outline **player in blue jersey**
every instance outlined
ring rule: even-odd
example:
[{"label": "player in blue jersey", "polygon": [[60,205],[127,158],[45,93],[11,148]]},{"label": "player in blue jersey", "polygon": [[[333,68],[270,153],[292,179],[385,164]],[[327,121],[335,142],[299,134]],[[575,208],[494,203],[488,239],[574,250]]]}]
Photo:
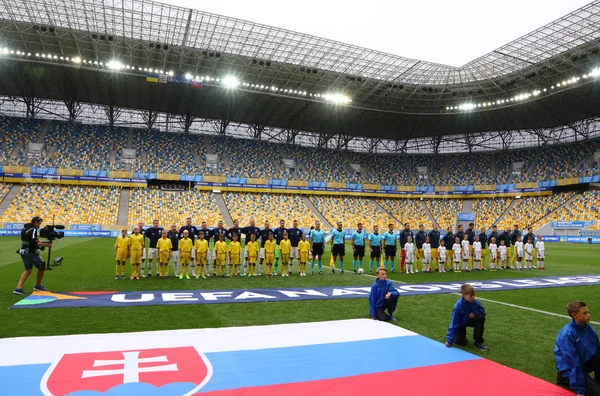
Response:
[{"label": "player in blue jersey", "polygon": [[374,259],[377,267],[379,267],[379,263],[381,259],[381,239],[382,235],[378,231],[378,227],[376,224],[373,228],[373,232],[368,237],[370,244],[370,253],[369,272],[372,272],[372,266]]},{"label": "player in blue jersey", "polygon": [[302,239],[303,231],[298,228],[298,220],[293,220],[292,227],[288,229],[288,236],[291,242],[291,247],[290,264],[288,275],[292,275],[292,271],[293,259],[296,259],[300,264],[299,243]]},{"label": "player in blue jersey", "polygon": [[325,233],[320,227],[320,222],[318,219],[315,223],[315,229],[311,230],[309,235],[312,254],[311,267],[311,275],[314,275],[314,269],[315,259],[317,259],[318,264],[319,272],[322,276],[322,256],[324,252],[324,243]]},{"label": "player in blue jersey", "polygon": [[364,241],[366,237],[365,232],[363,232],[363,223],[358,223],[356,231],[352,233],[351,237],[353,248],[353,260],[352,264],[355,275],[357,272],[356,264],[358,259],[359,267],[361,270],[363,267],[363,260],[365,253],[365,245]]},{"label": "player in blue jersey", "polygon": [[332,273],[335,274],[335,268],[336,266],[335,261],[339,255],[340,261],[340,273],[344,275],[344,267],[345,245],[345,232],[342,227],[342,222],[338,220],[337,224],[337,228],[332,231],[331,245],[332,263],[331,262],[332,269]]},{"label": "player in blue jersey", "polygon": [[388,271],[388,260],[391,264],[391,269],[392,273],[395,273],[394,265],[397,249],[396,235],[394,232],[394,225],[390,223],[388,231],[384,234],[382,238],[385,255],[385,260],[384,262],[386,271]]}]

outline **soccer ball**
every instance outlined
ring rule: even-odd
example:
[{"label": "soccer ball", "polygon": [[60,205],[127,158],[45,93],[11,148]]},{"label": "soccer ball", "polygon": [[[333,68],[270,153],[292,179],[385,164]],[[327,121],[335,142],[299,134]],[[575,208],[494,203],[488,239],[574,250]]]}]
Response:
[{"label": "soccer ball", "polygon": [[358,274],[363,274],[364,273],[364,269],[363,268],[359,268],[358,270]]}]

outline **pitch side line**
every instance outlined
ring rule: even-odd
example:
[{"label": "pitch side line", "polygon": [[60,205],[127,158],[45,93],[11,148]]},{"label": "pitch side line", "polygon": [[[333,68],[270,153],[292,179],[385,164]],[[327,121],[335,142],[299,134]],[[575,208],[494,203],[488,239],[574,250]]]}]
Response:
[{"label": "pitch side line", "polygon": [[[569,316],[556,313],[536,309],[509,303],[483,298],[477,297],[479,300],[498,304],[529,311],[558,317],[565,319],[570,319]],[[600,325],[600,322],[589,321],[591,324]],[[457,295],[462,295],[459,293],[453,293]]]}]

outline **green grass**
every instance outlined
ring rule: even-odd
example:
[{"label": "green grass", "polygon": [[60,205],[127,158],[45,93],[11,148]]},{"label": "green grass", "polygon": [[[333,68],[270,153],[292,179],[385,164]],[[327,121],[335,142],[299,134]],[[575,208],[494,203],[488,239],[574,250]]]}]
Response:
[{"label": "green grass", "polygon": [[[135,307],[84,309],[33,309],[11,310],[6,309],[22,298],[11,293],[23,269],[19,256],[13,253],[19,246],[18,238],[0,238],[0,248],[7,252],[0,260],[0,323],[0,337],[7,337],[139,331],[193,328],[260,325],[369,317],[366,299],[203,305]],[[351,256],[345,259],[346,275],[332,274],[327,267],[323,276],[279,278],[239,278],[188,280],[147,278],[139,281],[114,281],[113,239],[66,238],[55,243],[52,256],[64,256],[64,265],[46,274],[43,284],[55,291],[134,290],[180,290],[298,287],[370,285],[374,278],[352,274]],[[555,372],[552,352],[555,335],[568,319],[483,301],[487,314],[485,338],[491,349],[488,353],[480,353],[470,346],[466,350],[549,381],[554,380]],[[507,278],[600,273],[597,259],[600,255],[600,246],[585,245],[547,244],[547,271],[519,272],[515,271],[432,274],[389,274],[389,278],[399,282],[414,283],[450,281],[461,282]],[[459,296],[452,294],[401,297],[397,313],[398,320],[395,324],[436,340],[443,341],[449,323],[451,308]],[[600,286],[580,286],[560,288],[488,292],[477,293],[479,297],[564,315],[566,303],[574,298],[586,301],[594,314],[600,307]],[[26,290],[32,290],[34,278],[30,278],[25,285]],[[324,263],[329,264],[329,253],[325,253]]]}]

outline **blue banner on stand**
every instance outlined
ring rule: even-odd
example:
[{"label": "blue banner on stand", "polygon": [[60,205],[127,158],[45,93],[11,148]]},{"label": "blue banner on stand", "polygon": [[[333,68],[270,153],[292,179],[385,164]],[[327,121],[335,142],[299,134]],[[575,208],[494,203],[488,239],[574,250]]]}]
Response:
[{"label": "blue banner on stand", "polygon": [[462,212],[457,215],[457,220],[460,221],[475,221],[475,213],[471,212]]},{"label": "blue banner on stand", "polygon": [[269,185],[276,187],[281,186],[288,186],[288,180],[284,179],[270,179],[269,181]]}]

